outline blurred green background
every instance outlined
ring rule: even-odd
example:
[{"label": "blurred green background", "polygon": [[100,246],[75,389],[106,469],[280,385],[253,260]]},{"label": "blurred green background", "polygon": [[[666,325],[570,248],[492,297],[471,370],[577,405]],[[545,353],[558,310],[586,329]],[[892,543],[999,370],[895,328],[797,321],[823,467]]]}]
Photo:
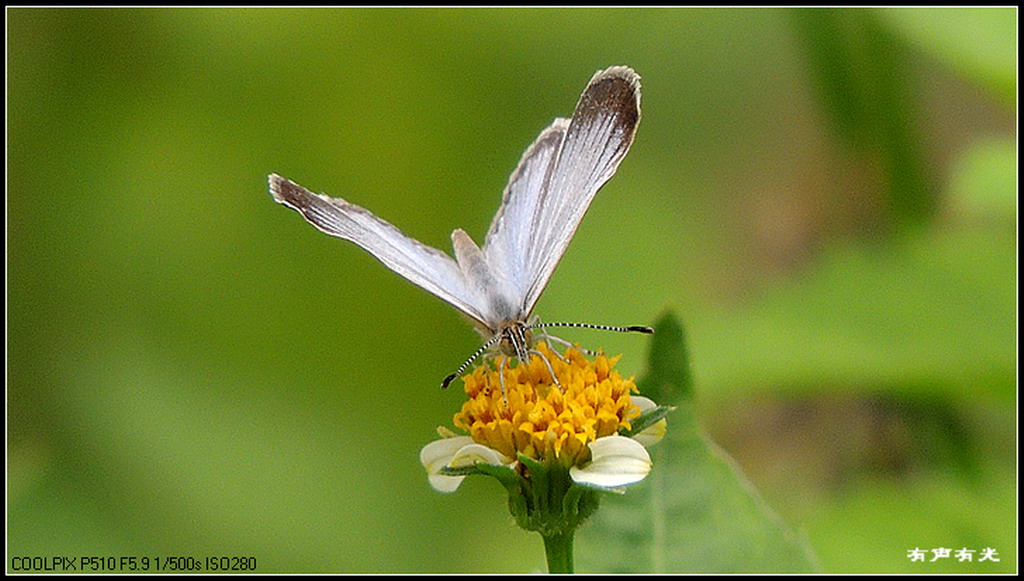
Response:
[{"label": "blurred green background", "polygon": [[[556,116],[568,116],[594,70],[628,63],[643,76],[643,118],[632,151],[591,208],[537,310],[545,319],[644,325],[672,307],[687,326],[704,428],[732,456],[787,523],[807,538],[825,572],[1016,571],[1016,94],[1016,8],[858,10],[692,9],[7,9],[8,556],[256,556],[260,572],[507,572],[544,570],[541,538],[516,528],[492,479],[470,479],[452,496],[430,489],[417,455],[462,404],[460,389],[440,391],[437,383],[480,344],[477,336],[450,307],[405,281],[353,245],[322,235],[266,194],[268,172],[363,205],[425,243],[450,251],[449,232],[460,226],[481,241],[510,173],[529,142]],[[620,369],[641,374],[647,339],[582,331],[562,336],[624,355]],[[910,563],[908,549],[996,548],[1001,563]]]}]

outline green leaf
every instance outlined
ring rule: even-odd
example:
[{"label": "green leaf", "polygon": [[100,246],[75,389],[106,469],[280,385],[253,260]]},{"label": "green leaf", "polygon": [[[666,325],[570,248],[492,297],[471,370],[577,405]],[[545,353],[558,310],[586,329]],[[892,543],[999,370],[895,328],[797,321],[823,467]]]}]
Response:
[{"label": "green leaf", "polygon": [[474,465],[476,473],[489,475],[499,480],[506,488],[518,485],[519,477],[515,470],[504,466],[482,463],[478,463]]},{"label": "green leaf", "polygon": [[486,473],[481,471],[474,465],[468,465],[466,466],[461,466],[457,467],[445,466],[438,470],[438,474],[446,476],[466,476],[480,474],[484,474]]},{"label": "green leaf", "polygon": [[666,313],[655,327],[648,372],[639,383],[642,391],[659,403],[677,404],[679,409],[668,417],[669,429],[665,439],[650,450],[655,467],[645,481],[628,489],[622,497],[606,496],[591,522],[578,533],[577,562],[580,571],[655,573],[809,572],[817,570],[807,545],[767,506],[729,458],[700,432],[694,412],[692,383],[683,329],[673,315]]},{"label": "green leaf", "polygon": [[716,405],[749,395],[750,385],[768,385],[791,394],[837,391],[889,392],[899,395],[918,394],[930,398],[938,394],[973,405],[1012,404],[1016,396],[1017,310],[1016,244],[1014,222],[989,220],[976,225],[919,232],[890,247],[851,240],[824,248],[819,258],[800,275],[766,289],[746,306],[726,314],[716,313],[701,320],[701,380],[715,386]]},{"label": "green leaf", "polygon": [[802,42],[822,106],[831,119],[837,133],[862,160],[878,166],[884,183],[890,213],[898,229],[912,229],[931,220],[937,208],[937,191],[926,171],[928,165],[920,145],[919,129],[916,119],[918,104],[914,101],[909,80],[912,65],[907,48],[897,35],[883,25],[878,12],[859,9],[801,8],[790,11],[797,35]]},{"label": "green leaf", "polygon": [[884,8],[877,9],[884,22],[909,42],[938,58],[965,77],[986,88],[1008,105],[1015,108],[1017,79],[1017,9],[1011,6],[998,7]]},{"label": "green leaf", "polygon": [[968,145],[965,150],[954,163],[951,174],[950,194],[969,215],[1000,218],[1010,221],[1015,220],[1017,213],[1017,147],[1015,138],[1003,137],[994,137],[978,140]]},{"label": "green leaf", "polygon": [[640,392],[660,404],[675,402],[691,401],[693,397],[693,383],[688,354],[685,347],[685,331],[673,313],[669,312],[662,315],[654,326],[655,333],[652,337],[647,372],[637,383]]}]

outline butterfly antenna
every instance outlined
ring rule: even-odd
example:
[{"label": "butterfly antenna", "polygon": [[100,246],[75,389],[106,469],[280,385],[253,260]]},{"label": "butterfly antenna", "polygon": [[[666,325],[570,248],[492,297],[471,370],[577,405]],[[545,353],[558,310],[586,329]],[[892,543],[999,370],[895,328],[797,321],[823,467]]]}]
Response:
[{"label": "butterfly antenna", "polygon": [[538,323],[527,326],[528,329],[552,327],[563,327],[582,328],[618,332],[634,332],[646,334],[654,334],[654,329],[647,326],[614,326],[590,324],[586,323],[562,322],[554,323]]},{"label": "butterfly antenna", "polygon": [[441,388],[443,389],[447,388],[454,379],[463,373],[468,366],[482,354],[503,338],[501,334],[496,334],[487,341],[476,351],[454,372],[446,377],[441,384]]}]

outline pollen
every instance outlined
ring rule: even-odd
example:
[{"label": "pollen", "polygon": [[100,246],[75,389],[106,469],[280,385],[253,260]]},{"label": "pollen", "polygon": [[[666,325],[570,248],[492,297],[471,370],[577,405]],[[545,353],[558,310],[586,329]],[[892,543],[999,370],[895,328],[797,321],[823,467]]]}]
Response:
[{"label": "pollen", "polygon": [[[588,460],[588,443],[630,427],[629,421],[640,415],[640,408],[631,402],[630,394],[638,391],[632,378],[625,379],[613,368],[620,357],[609,358],[601,354],[590,360],[575,348],[568,348],[561,357],[541,342],[535,348],[543,357],[534,352],[527,363],[502,366],[493,359],[477,367],[463,379],[468,400],[454,418],[455,426],[464,430],[477,442],[500,452],[511,459],[521,454],[539,461],[558,462],[567,468]],[[503,396],[499,371],[504,373],[505,396]],[[558,378],[557,385],[551,377],[551,369]]]}]

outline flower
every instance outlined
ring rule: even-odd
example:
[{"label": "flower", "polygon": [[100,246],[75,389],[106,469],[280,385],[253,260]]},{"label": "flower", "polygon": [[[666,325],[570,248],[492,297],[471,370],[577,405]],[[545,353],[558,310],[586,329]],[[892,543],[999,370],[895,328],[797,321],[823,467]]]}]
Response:
[{"label": "flower", "polygon": [[653,467],[645,447],[659,441],[667,430],[666,416],[673,408],[658,405],[639,394],[632,378],[624,379],[614,367],[618,359],[599,354],[591,360],[572,347],[560,355],[541,342],[526,361],[506,367],[507,359],[480,365],[463,378],[468,399],[452,421],[466,435],[459,435],[447,428],[438,428],[442,438],[426,445],[419,456],[432,486],[440,492],[454,492],[467,475],[482,474],[494,477],[507,489],[509,511],[521,529],[538,532],[543,538],[550,572],[572,572],[573,533],[598,507],[603,492],[624,493],[624,487],[642,481]]},{"label": "flower", "polygon": [[454,492],[465,476],[484,466],[505,469],[506,484],[514,481],[513,474],[528,481],[539,466],[566,471],[573,484],[621,493],[622,487],[643,480],[651,468],[651,459],[645,448],[661,439],[665,432],[664,417],[632,437],[619,434],[631,432],[633,422],[644,413],[659,409],[651,400],[634,394],[637,390],[632,378],[624,379],[614,367],[618,359],[599,355],[591,361],[578,350],[569,347],[563,356],[551,350],[542,341],[529,360],[514,367],[490,364],[481,365],[463,379],[468,400],[454,417],[454,424],[469,435],[457,436],[449,430],[441,431],[445,438],[432,442],[423,448],[420,459],[434,488],[442,492]]}]

